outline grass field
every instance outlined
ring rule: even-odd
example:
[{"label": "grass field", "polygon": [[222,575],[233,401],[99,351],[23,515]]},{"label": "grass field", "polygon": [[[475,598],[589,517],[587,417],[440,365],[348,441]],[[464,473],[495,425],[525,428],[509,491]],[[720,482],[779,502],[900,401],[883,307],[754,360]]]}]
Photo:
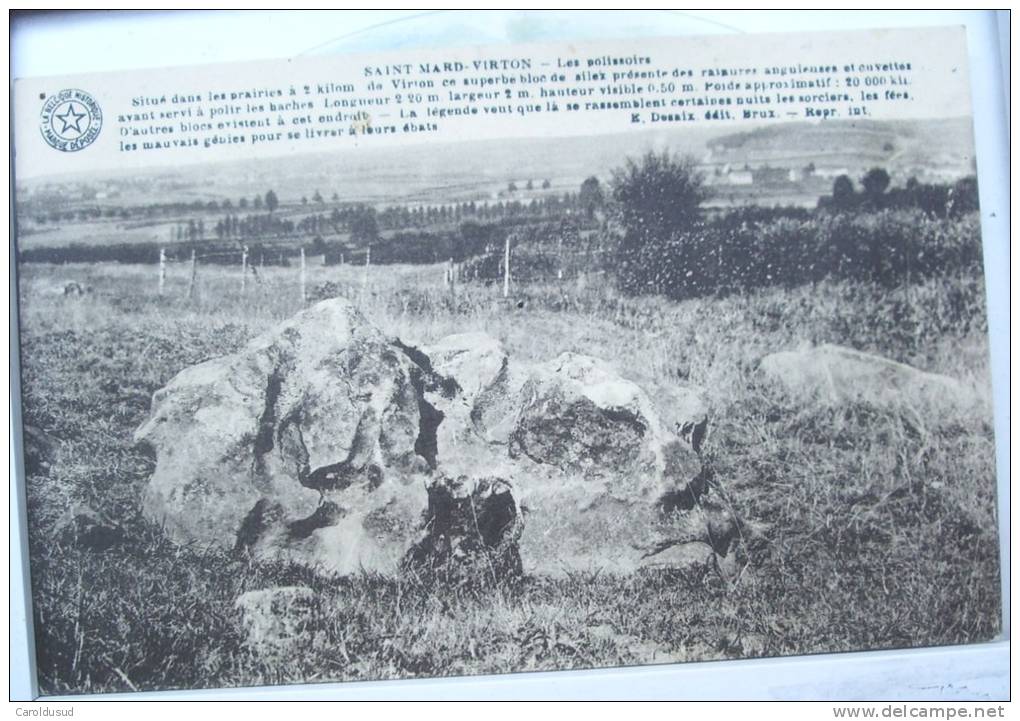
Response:
[{"label": "grass field", "polygon": [[[449,333],[481,329],[500,339],[512,355],[538,361],[568,349],[606,359],[650,392],[680,381],[702,387],[713,412],[709,449],[719,483],[742,517],[763,527],[766,542],[735,587],[710,570],[642,573],[628,578],[574,577],[560,581],[531,578],[495,586],[430,587],[409,578],[325,578],[299,568],[253,564],[227,553],[172,545],[141,517],[139,501],[152,461],[131,446],[132,432],[147,416],[151,394],[189,364],[231,351],[301,307],[296,268],[270,268],[241,295],[237,269],[202,268],[195,297],[187,298],[188,270],[173,265],[161,299],[153,266],[25,265],[20,268],[24,421],[51,436],[58,450],[49,470],[27,476],[31,560],[40,686],[46,694],[525,671],[962,643],[991,638],[999,629],[999,588],[994,489],[994,458],[983,284],[970,275],[890,289],[864,283],[834,282],[675,303],[658,298],[623,298],[597,275],[585,282],[515,288],[513,302],[503,303],[499,288],[462,284],[451,294],[438,267],[309,268],[308,294],[326,282],[361,304],[369,319],[408,342],[429,342]],[[971,414],[927,424],[903,415],[857,404],[800,406],[758,378],[755,365],[767,353],[823,342],[839,343],[958,378],[973,385],[983,404]],[[243,645],[234,600],[242,591],[292,583],[307,584],[324,594],[324,611],[302,652],[284,660],[254,657]],[[82,505],[93,509],[122,531],[124,540],[103,551],[91,550],[67,538],[65,518]],[[62,295],[69,280],[93,289],[83,297]]]},{"label": "grass field", "polygon": [[168,244],[175,226],[174,221],[154,222],[149,224],[135,223],[104,219],[90,222],[74,222],[39,226],[34,232],[20,234],[19,239],[20,250],[66,246],[73,243],[93,245],[102,245],[126,243],[149,244]]}]

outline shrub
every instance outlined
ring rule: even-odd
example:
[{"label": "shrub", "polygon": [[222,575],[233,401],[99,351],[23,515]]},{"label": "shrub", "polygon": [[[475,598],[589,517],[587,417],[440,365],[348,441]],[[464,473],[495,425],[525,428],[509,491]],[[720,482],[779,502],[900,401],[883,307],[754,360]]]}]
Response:
[{"label": "shrub", "polygon": [[659,239],[668,238],[673,247],[682,236],[680,232],[699,219],[699,207],[708,196],[703,177],[696,169],[695,160],[687,156],[674,156],[667,152],[660,153],[649,152],[638,161],[629,158],[623,168],[614,170],[611,183],[615,215],[624,230],[624,236],[619,246],[617,262],[622,272],[619,276],[621,287],[627,292],[640,292],[648,286],[648,279],[642,271],[653,260],[648,253]]}]

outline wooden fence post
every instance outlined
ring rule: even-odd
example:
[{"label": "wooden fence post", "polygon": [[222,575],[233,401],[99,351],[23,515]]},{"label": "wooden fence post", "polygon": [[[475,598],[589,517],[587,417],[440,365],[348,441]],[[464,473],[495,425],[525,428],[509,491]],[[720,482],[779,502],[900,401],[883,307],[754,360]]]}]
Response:
[{"label": "wooden fence post", "polygon": [[369,269],[371,262],[371,246],[367,247],[365,264],[363,274],[363,283],[362,292],[363,300],[366,293],[367,293],[368,277]]},{"label": "wooden fence post", "polygon": [[241,270],[241,290],[242,294],[245,292],[246,286],[248,251],[247,245],[242,247]]},{"label": "wooden fence post", "polygon": [[166,271],[166,260],[165,249],[161,247],[159,253],[159,266],[158,289],[159,296],[163,296],[165,283]]},{"label": "wooden fence post", "polygon": [[505,241],[504,258],[504,272],[503,295],[504,299],[509,297],[510,271],[510,235],[508,234]]},{"label": "wooden fence post", "polygon": [[303,305],[306,301],[306,260],[303,246],[300,250],[300,298]]},{"label": "wooden fence post", "polygon": [[189,299],[194,297],[197,273],[197,258],[195,249],[192,249],[191,254],[191,271],[188,290],[188,295]]}]

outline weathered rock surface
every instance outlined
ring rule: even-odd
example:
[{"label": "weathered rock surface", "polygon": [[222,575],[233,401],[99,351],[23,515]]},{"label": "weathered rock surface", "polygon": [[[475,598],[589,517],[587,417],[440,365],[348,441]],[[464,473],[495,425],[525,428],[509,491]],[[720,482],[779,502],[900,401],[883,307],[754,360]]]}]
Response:
[{"label": "weathered rock surface", "polygon": [[154,396],[152,416],[136,435],[156,449],[157,465],[145,498],[146,512],[176,540],[245,548],[259,557],[289,559],[343,573],[365,570],[393,572],[406,563],[444,573],[456,566],[495,576],[520,572],[558,575],[579,570],[624,573],[665,562],[659,553],[684,534],[683,526],[711,485],[700,451],[708,430],[707,408],[694,390],[674,389],[657,395],[657,401],[602,360],[570,352],[534,366],[515,362],[495,339],[480,333],[458,334],[419,349],[382,336],[343,298],[316,304],[233,355],[204,363],[183,372]]},{"label": "weathered rock surface", "polygon": [[442,458],[441,469],[444,475],[451,478],[464,476],[477,478],[489,474],[485,469],[499,464],[500,456],[506,454],[490,446],[495,440],[485,422],[509,423],[505,419],[492,417],[495,412],[512,418],[516,412],[514,391],[506,383],[511,371],[510,359],[500,343],[484,333],[466,333],[447,336],[435,344],[421,348],[420,353],[429,360],[423,361],[442,380],[424,389],[425,400],[440,413],[443,419],[436,432],[437,456]]},{"label": "weathered rock surface", "polygon": [[428,357],[433,370],[442,376],[452,378],[457,384],[466,401],[472,403],[484,391],[492,387],[496,382],[500,374],[507,368],[509,359],[506,352],[498,341],[485,333],[475,332],[446,336],[434,344],[422,348],[422,352]]},{"label": "weathered rock surface", "polygon": [[601,480],[624,476],[634,480],[626,484],[606,484],[607,490],[623,498],[644,497],[659,490],[663,475],[677,470],[667,466],[667,447],[680,443],[663,425],[648,396],[635,384],[621,377],[607,364],[597,359],[573,353],[565,353],[554,360],[535,367],[524,385],[516,423],[509,440],[511,456],[526,456],[536,463],[552,465],[565,472],[580,473],[590,480]]},{"label": "weathered rock surface", "polygon": [[[693,506],[706,489],[701,478],[703,461],[698,452],[707,432],[707,409],[695,392],[678,388],[665,397],[670,419],[659,413],[646,393],[602,360],[567,352],[550,361],[530,366],[514,362],[496,341],[481,333],[447,337],[438,344],[421,349],[432,358],[432,368],[456,382],[461,391],[450,403],[439,398],[429,399],[446,414],[438,433],[438,467],[458,481],[444,485],[442,493],[462,503],[496,478],[509,485],[521,522],[507,525],[508,533],[515,534],[524,572],[557,575],[580,570],[626,573],[649,563],[645,554],[654,556],[664,537],[676,536],[678,515]],[[691,504],[681,510],[674,499],[685,492]],[[513,565],[501,556],[499,564]]]},{"label": "weathered rock surface", "polygon": [[811,349],[774,353],[762,359],[759,366],[764,375],[784,386],[792,395],[832,402],[858,401],[879,407],[909,406],[929,408],[964,408],[972,405],[978,400],[975,391],[956,379],[943,375],[927,372],[878,356],[835,345],[826,344]]},{"label": "weathered rock surface", "polygon": [[241,352],[189,367],[154,395],[151,417],[136,433],[136,440],[153,445],[158,461],[142,504],[147,514],[175,540],[225,547],[242,546],[263,557],[289,558],[347,573],[362,569],[393,572],[416,537],[427,502],[424,473],[434,461],[434,450],[421,421],[426,412],[419,389],[424,373],[403,350],[366,322],[347,301],[336,300],[319,303],[251,342]]},{"label": "weathered rock surface", "polygon": [[242,594],[235,600],[235,608],[239,611],[245,646],[265,659],[283,661],[294,658],[295,652],[314,643],[316,634],[315,624],[320,611],[315,593],[307,587],[289,586],[250,591]]}]

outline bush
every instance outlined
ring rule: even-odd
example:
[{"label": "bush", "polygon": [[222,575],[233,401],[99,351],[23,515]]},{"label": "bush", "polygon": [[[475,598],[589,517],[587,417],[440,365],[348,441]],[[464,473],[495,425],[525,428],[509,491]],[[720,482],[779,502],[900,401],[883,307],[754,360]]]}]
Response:
[{"label": "bush", "polygon": [[673,246],[686,228],[699,219],[699,206],[708,196],[703,177],[696,169],[695,159],[685,156],[674,156],[667,152],[660,154],[649,152],[639,161],[628,159],[624,167],[614,170],[611,184],[615,215],[625,232],[618,249],[617,262],[622,272],[619,277],[622,289],[628,292],[642,292],[646,285],[642,276],[642,268],[654,267],[654,258],[650,258],[648,252],[659,239],[669,238]]}]

